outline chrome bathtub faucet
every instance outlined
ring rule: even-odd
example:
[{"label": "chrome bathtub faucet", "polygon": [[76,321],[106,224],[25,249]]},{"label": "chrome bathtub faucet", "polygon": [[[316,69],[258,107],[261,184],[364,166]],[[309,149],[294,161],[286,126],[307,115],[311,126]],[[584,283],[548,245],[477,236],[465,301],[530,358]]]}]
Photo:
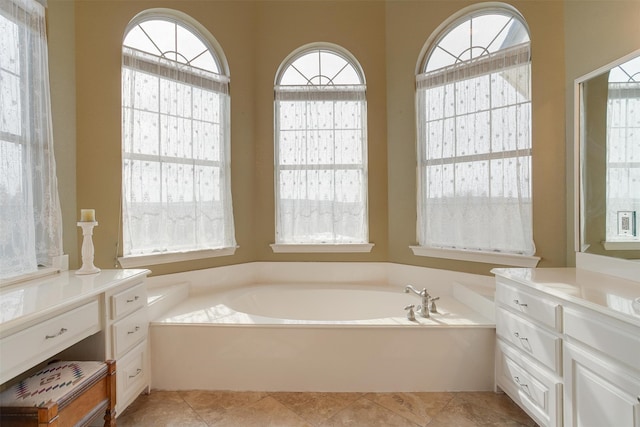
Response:
[{"label": "chrome bathtub faucet", "polygon": [[431,297],[425,287],[422,291],[418,291],[411,285],[406,285],[404,292],[406,293],[413,292],[417,295],[421,297],[421,305],[417,307],[417,309],[420,315],[425,318],[430,318],[430,313],[429,309]]}]

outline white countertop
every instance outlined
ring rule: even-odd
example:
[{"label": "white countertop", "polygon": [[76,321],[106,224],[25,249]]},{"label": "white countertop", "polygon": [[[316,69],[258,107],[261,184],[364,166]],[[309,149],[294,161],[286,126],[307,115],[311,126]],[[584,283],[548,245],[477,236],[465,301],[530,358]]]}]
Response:
[{"label": "white countertop", "polygon": [[605,274],[577,268],[500,268],[491,270],[494,274],[534,288],[570,302],[589,308],[620,320],[640,326],[640,277],[635,281],[623,279]]},{"label": "white countertop", "polygon": [[126,281],[142,279],[148,274],[150,270],[140,269],[116,269],[112,270],[103,270],[96,274],[84,275],[76,275],[74,271],[66,271],[16,284],[6,286],[0,289],[0,336],[8,335],[16,330],[27,326],[34,321],[81,303],[106,291],[111,287],[119,285]]}]

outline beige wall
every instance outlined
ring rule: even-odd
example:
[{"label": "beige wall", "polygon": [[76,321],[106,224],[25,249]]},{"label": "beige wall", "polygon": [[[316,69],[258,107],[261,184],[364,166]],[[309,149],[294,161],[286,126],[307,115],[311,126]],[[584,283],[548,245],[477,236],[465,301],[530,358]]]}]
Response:
[{"label": "beige wall", "polygon": [[573,193],[574,183],[574,130],[573,126],[574,112],[574,84],[575,80],[611,62],[640,49],[640,1],[636,0],[597,1],[575,0],[567,0],[564,5],[566,87],[566,119],[568,124],[566,141],[567,147],[567,188],[569,189],[567,202],[567,257],[569,266],[574,264],[575,236],[575,217]]},{"label": "beige wall", "polygon": [[[154,274],[259,260],[304,260],[387,261],[488,274],[490,265],[414,257],[407,246],[415,244],[415,162],[414,76],[417,59],[426,40],[445,19],[474,1],[437,1],[433,0],[383,1],[180,1],[164,2],[79,0],[75,1],[76,121],[77,189],[61,188],[69,204],[77,197],[77,208],[65,207],[65,217],[74,225],[78,208],[95,208],[100,225],[95,229],[96,265],[103,268],[113,267],[117,241],[120,185],[120,84],[121,42],[127,24],[138,12],[151,7],[176,8],[198,20],[218,39],[231,68],[232,119],[232,186],[237,240],[240,247],[234,256],[153,267]],[[294,49],[316,40],[335,43],[349,50],[362,64],[368,83],[370,240],[376,244],[371,254],[295,255],[273,254],[268,244],[273,242],[274,229],[273,182],[273,81],[279,64]],[[532,41],[534,236],[542,266],[564,266],[567,253],[565,165],[565,27],[577,32],[564,13],[569,6],[558,0],[519,1],[509,2],[523,14],[530,28]],[[53,0],[49,6],[59,13],[71,13],[61,0]],[[71,159],[63,157],[58,169],[74,168]],[[50,25],[63,25],[59,18]],[[70,107],[64,113],[74,115]],[[56,55],[51,62],[62,60]]]}]

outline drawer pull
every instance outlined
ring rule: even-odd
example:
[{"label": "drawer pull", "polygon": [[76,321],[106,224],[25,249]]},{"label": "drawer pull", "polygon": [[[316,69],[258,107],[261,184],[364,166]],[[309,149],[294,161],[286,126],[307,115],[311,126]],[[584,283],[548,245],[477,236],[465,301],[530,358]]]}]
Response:
[{"label": "drawer pull", "polygon": [[46,334],[45,339],[52,339],[57,337],[67,332],[68,330],[65,328],[61,328],[59,332],[57,334],[53,335],[47,335]]},{"label": "drawer pull", "polygon": [[142,371],[142,369],[138,368],[136,371],[136,373],[132,375],[129,375],[129,378],[134,378],[139,375]]},{"label": "drawer pull", "polygon": [[523,348],[528,351],[531,352],[533,351],[531,346],[527,337],[522,337],[517,331],[516,333],[515,331],[514,336],[520,340],[520,343]]},{"label": "drawer pull", "polygon": [[514,334],[516,338],[521,339],[519,340],[524,341],[528,342],[528,338],[526,337],[521,337],[518,332],[515,332]]},{"label": "drawer pull", "polygon": [[140,327],[138,326],[136,326],[133,331],[128,331],[127,333],[128,335],[133,334],[140,330]]},{"label": "drawer pull", "polygon": [[528,307],[528,304],[524,303],[520,303],[518,299],[514,299],[513,301],[515,305],[519,306],[520,307]]},{"label": "drawer pull", "polygon": [[525,383],[521,383],[519,377],[517,376],[514,377],[514,382],[528,395],[530,395],[530,393],[528,385]]},{"label": "drawer pull", "polygon": [[140,298],[137,294],[135,297],[131,299],[127,299],[126,302],[127,303],[131,303],[136,301]]}]

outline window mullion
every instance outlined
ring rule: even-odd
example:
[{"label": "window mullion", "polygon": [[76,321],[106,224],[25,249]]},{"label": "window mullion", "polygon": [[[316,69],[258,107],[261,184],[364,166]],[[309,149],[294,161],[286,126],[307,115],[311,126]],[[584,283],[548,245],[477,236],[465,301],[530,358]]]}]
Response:
[{"label": "window mullion", "polygon": [[[336,106],[336,101],[332,101],[331,105],[332,107],[332,114],[333,118],[332,122],[333,148],[333,159],[332,163],[334,166],[332,173],[332,189],[333,195],[332,212],[334,215],[336,211],[337,193],[337,176],[338,170],[336,167],[337,163],[336,150],[336,135],[337,137],[336,129],[337,125]],[[334,235],[336,235],[335,222],[334,220],[332,223],[332,231]]]},{"label": "window mullion", "polygon": [[[199,181],[197,178],[197,171],[196,152],[194,128],[194,91],[193,87],[190,87],[190,132],[191,157],[192,177],[193,186],[192,187],[192,195],[194,214],[195,221],[192,224],[196,246],[198,246],[200,238],[200,233],[198,233],[198,223],[200,210],[198,209],[199,203],[198,193],[199,185]],[[177,49],[177,36],[176,38],[176,51]]]},{"label": "window mullion", "polygon": [[[489,153],[493,154],[493,119],[492,117],[494,109],[493,106],[493,92],[491,82],[493,73],[487,76],[488,80],[489,112],[489,142],[488,140],[489,148]],[[491,200],[492,196],[492,187],[491,183],[492,179],[491,170],[491,160],[487,160],[488,164],[488,195]],[[504,176],[502,180],[504,181]]]},{"label": "window mullion", "polygon": [[160,201],[161,205],[163,202],[164,180],[163,182],[164,170],[164,163],[162,159],[162,122],[161,103],[162,95],[161,91],[162,79],[158,77],[157,82],[157,103],[158,131],[158,139],[157,148],[158,152],[159,174],[159,190]]},{"label": "window mullion", "polygon": [[[305,102],[305,131],[306,133],[303,145],[302,155],[304,160],[301,159],[301,163],[309,167],[309,141],[311,134],[312,130],[310,128],[311,102]],[[309,199],[309,177],[307,173],[305,173],[304,181],[305,195],[305,199]]]},{"label": "window mullion", "polygon": [[[454,130],[453,145],[453,151],[452,155],[453,159],[457,159],[458,151],[458,128],[457,124],[458,116],[457,92],[456,87],[458,83],[456,81],[453,85],[453,119],[454,121],[453,126]],[[452,163],[453,185],[453,197],[455,198],[458,196],[457,191],[457,170],[456,166],[458,162],[456,160]]]}]

